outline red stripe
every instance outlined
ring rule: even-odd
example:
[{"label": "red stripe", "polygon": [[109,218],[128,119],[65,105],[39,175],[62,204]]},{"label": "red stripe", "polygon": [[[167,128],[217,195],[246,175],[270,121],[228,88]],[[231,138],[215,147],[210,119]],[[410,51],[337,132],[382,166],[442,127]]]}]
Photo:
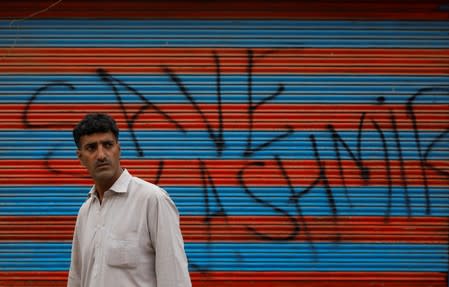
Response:
[{"label": "red stripe", "polygon": [[[0,53],[6,55],[2,59],[0,73],[29,73],[33,74],[40,73],[50,74],[71,73],[95,73],[96,69],[102,68],[114,74],[163,74],[162,66],[167,66],[177,73],[216,73],[216,68],[213,51],[217,52],[220,57],[220,73],[225,74],[246,74],[248,70],[248,62],[247,49],[237,48],[214,49],[208,48],[111,48],[3,48]],[[254,63],[251,71],[255,74],[362,74],[403,74],[412,75],[425,74],[434,75],[449,74],[449,49],[301,49],[264,49],[253,49]]]},{"label": "red stripe", "polygon": [[[77,160],[15,160],[0,160],[1,171],[0,176],[0,184],[7,185],[38,185],[43,184],[57,185],[61,184],[82,185],[89,185],[93,183]],[[240,186],[238,172],[250,163],[262,162],[263,166],[249,166],[243,172],[242,176],[247,186],[286,186],[287,183],[280,168],[275,160],[203,160],[204,164],[214,182],[218,186]],[[165,160],[159,184],[163,186],[202,186],[201,168],[199,160]],[[361,178],[361,173],[354,161],[342,160],[343,177],[348,186],[360,186],[373,185],[384,186],[388,184],[387,180],[388,176],[384,160],[364,160],[364,166],[370,171],[370,178],[366,181]],[[319,170],[316,160],[283,160],[283,167],[290,178],[293,186],[309,186],[319,175]],[[156,160],[146,160],[142,159],[130,160],[124,159],[121,165],[127,168],[136,176],[153,182],[158,171],[160,162]],[[422,167],[420,161],[408,160],[404,162],[404,170],[408,186],[424,186]],[[342,186],[343,182],[340,174],[337,160],[322,160],[330,186]],[[447,186],[447,177],[426,166],[427,182],[429,186]],[[401,163],[396,160],[391,160],[389,164],[391,173],[392,186],[404,186],[401,176]],[[430,160],[426,163],[447,171],[448,162],[443,160]]]},{"label": "red stripe", "polygon": [[[193,287],[246,287],[256,285],[259,287],[296,287],[300,286],[315,287],[337,287],[360,286],[385,287],[447,287],[447,273],[437,272],[210,272],[190,272]],[[6,272],[4,271],[0,273],[0,286],[10,287],[23,286],[45,287],[50,286],[66,286],[67,272]]]},{"label": "red stripe", "polygon": [[14,1],[6,1],[2,2],[1,18],[23,18],[33,14],[33,18],[106,18],[149,19],[284,19],[314,19],[369,20],[447,20],[448,13],[444,6],[447,2],[443,0],[413,1],[389,1],[385,0],[373,1],[292,1],[238,1],[234,0],[222,1],[140,1],[136,0],[128,1],[63,1],[47,9],[54,1],[32,1],[21,3]]},{"label": "red stripe", "polygon": [[[397,130],[413,130],[413,123],[407,113],[406,105],[385,105],[367,104],[363,105],[345,104],[338,105],[316,104],[272,104],[268,103],[259,106],[254,114],[253,130],[260,130],[281,129],[288,125],[297,130],[310,130],[325,129],[330,123],[338,130],[357,130],[363,113],[365,113],[368,120],[363,129],[372,131],[375,127],[370,120],[376,121],[384,130],[393,129],[390,117],[394,114]],[[88,112],[106,112],[110,114],[117,120],[119,127],[124,130],[128,128],[123,111],[118,103],[114,104],[39,104],[39,96],[30,105],[6,104],[0,105],[0,129],[7,130],[25,129],[30,127],[25,125],[24,119],[32,128],[61,129],[65,128],[71,130],[82,117]],[[422,105],[416,104],[414,108],[415,116],[420,129],[425,130],[441,130],[446,128],[449,121],[449,105],[428,104]],[[206,125],[199,112],[190,104],[157,104],[158,108],[183,126],[184,130],[206,130]],[[223,130],[245,130],[249,128],[248,104],[222,104]],[[176,127],[155,110],[149,108],[138,117],[133,126],[137,130],[174,130]],[[213,128],[219,129],[218,104],[198,104],[201,110]],[[130,116],[137,112],[144,104],[126,104],[126,111]]]},{"label": "red stripe", "polygon": [[[362,242],[447,244],[449,240],[449,217],[392,217],[388,218],[382,217],[316,217],[292,218],[276,216],[216,216],[208,220],[201,216],[182,216],[181,225],[183,235],[185,242],[207,242],[211,241],[218,242],[255,242],[265,240],[253,232],[250,228],[274,240],[279,240],[287,238],[291,241],[331,242],[338,240],[342,242]],[[37,217],[19,216],[0,216],[0,241],[71,241],[76,217],[72,216],[41,216]],[[295,233],[295,221],[300,229]]]},{"label": "red stripe", "polygon": [[[7,54],[8,57],[52,57],[56,56],[69,57],[77,56],[94,58],[107,56],[134,57],[152,56],[152,57],[172,59],[174,57],[181,57],[190,54],[195,57],[213,57],[213,51],[222,56],[237,59],[247,56],[247,48],[227,48],[189,47],[177,48],[123,47],[35,47],[31,48],[23,47],[15,47],[12,49],[2,47],[0,52]],[[361,57],[392,58],[410,58],[415,59],[440,57],[445,58],[449,57],[449,49],[428,49],[424,48],[420,49],[413,49],[397,48],[393,49],[383,48],[368,48],[364,49],[346,48],[284,48],[280,49],[268,48],[252,48],[254,58],[260,58],[257,56],[290,57],[300,57],[305,56],[309,57],[332,56],[336,58]],[[175,65],[177,61],[173,61]]]}]

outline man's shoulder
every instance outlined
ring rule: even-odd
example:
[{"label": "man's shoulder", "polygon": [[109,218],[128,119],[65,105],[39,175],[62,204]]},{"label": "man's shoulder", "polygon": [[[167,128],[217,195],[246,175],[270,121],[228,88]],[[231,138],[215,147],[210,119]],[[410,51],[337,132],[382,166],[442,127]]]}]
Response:
[{"label": "man's shoulder", "polygon": [[85,222],[83,221],[87,218],[89,211],[89,207],[91,199],[92,198],[87,198],[81,205],[78,211],[77,216],[77,222]]},{"label": "man's shoulder", "polygon": [[82,204],[79,209],[79,215],[81,215],[81,214],[86,212],[89,207],[89,204],[90,206],[92,199],[93,201],[93,197],[89,194],[86,198]]},{"label": "man's shoulder", "polygon": [[[176,206],[174,202],[171,198],[167,191],[155,184],[149,182],[137,177],[133,177],[130,184],[133,200],[136,200],[142,203],[147,203],[151,207],[159,206],[158,207],[159,210],[163,210],[162,206],[163,207],[168,208],[175,210],[179,214],[177,210]],[[157,209],[152,209],[153,211]]]},{"label": "man's shoulder", "polygon": [[142,179],[138,177],[133,176],[130,183],[130,188],[133,193],[138,196],[141,196],[147,198],[153,198],[168,197],[168,195],[166,191],[157,185]]}]

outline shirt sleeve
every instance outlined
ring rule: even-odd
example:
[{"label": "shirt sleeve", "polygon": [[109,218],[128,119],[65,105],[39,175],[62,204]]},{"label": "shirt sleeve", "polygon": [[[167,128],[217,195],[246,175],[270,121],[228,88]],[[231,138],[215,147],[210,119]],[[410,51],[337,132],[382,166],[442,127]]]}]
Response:
[{"label": "shirt sleeve", "polygon": [[68,277],[67,287],[79,287],[81,286],[80,281],[81,281],[80,277],[81,271],[81,261],[80,244],[77,230],[79,230],[78,223],[79,225],[79,220],[77,219],[74,232],[72,243],[71,260],[70,269]]},{"label": "shirt sleeve", "polygon": [[148,219],[152,222],[150,231],[150,235],[155,251],[155,268],[157,284],[158,287],[191,287],[191,282],[188,269],[188,261],[184,249],[184,245],[180,227],[178,210],[173,202],[162,189],[162,194],[157,197],[157,201],[152,211],[148,214],[154,218]]}]

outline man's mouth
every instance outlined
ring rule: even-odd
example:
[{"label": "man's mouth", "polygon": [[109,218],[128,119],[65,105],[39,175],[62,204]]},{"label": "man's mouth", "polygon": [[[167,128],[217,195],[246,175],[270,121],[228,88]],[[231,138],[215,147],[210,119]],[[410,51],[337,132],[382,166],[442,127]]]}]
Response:
[{"label": "man's mouth", "polygon": [[101,168],[109,166],[109,164],[107,163],[99,163],[101,164],[97,164],[96,167],[97,168]]}]

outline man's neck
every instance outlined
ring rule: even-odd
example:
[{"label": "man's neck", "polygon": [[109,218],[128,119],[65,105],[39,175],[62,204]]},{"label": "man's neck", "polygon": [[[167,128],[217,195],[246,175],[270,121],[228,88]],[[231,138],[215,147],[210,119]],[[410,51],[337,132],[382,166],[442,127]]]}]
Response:
[{"label": "man's neck", "polygon": [[95,189],[98,197],[100,201],[100,203],[102,202],[104,195],[104,193],[110,189],[115,182],[116,182],[123,172],[123,169],[121,169],[120,173],[109,180],[107,181],[95,181]]},{"label": "man's neck", "polygon": [[101,187],[97,184],[95,184],[95,190],[98,198],[100,202],[101,205],[104,195],[104,193],[113,185],[111,185],[108,187],[107,188]]}]

